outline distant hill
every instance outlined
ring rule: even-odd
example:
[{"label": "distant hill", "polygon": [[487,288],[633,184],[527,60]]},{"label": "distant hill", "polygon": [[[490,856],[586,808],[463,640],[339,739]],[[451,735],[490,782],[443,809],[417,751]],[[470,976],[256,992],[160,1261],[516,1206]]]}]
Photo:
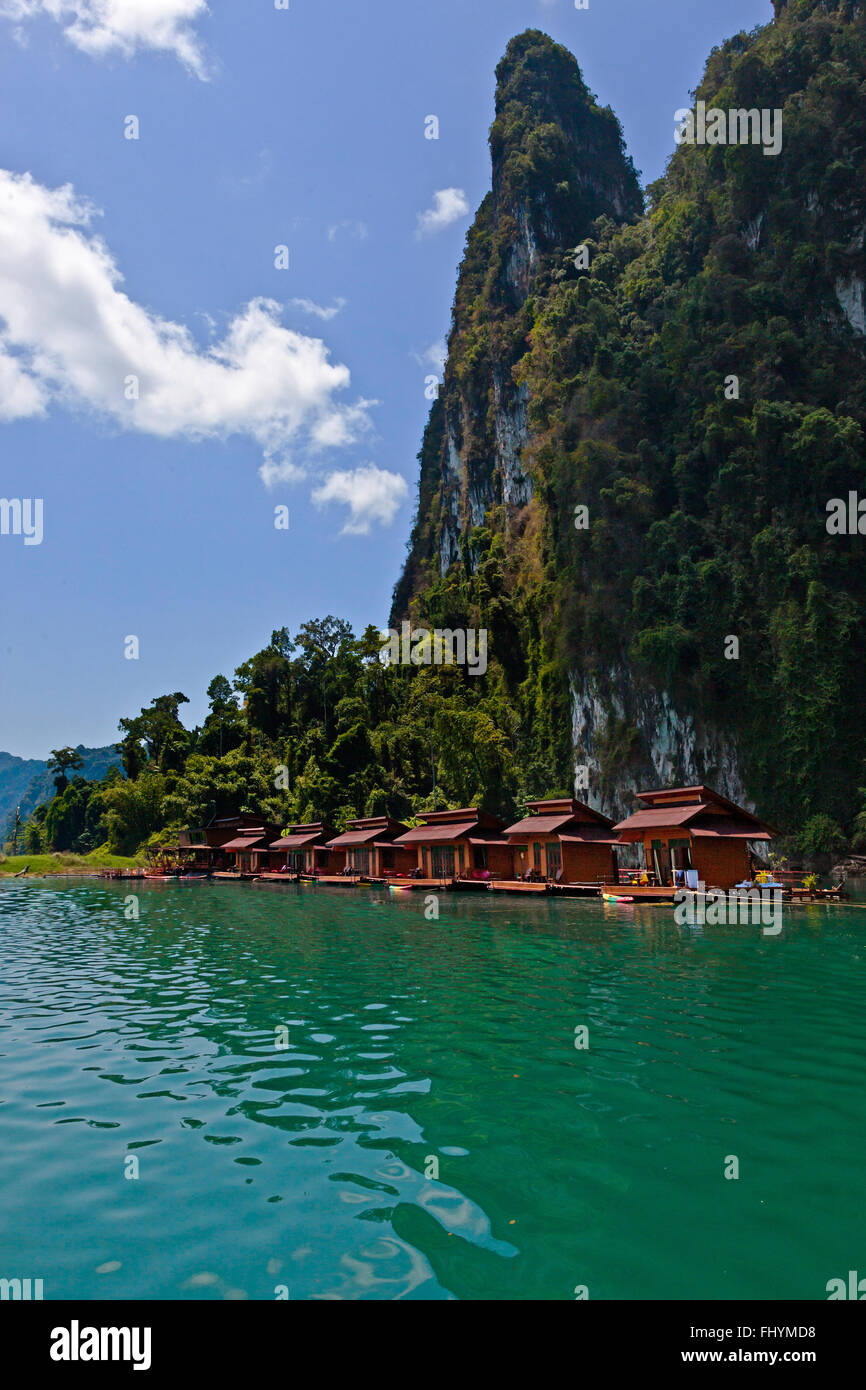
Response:
[{"label": "distant hill", "polygon": [[[14,817],[16,806],[20,806],[22,821],[26,820],[35,807],[55,794],[53,775],[47,771],[47,760],[22,759],[6,752],[0,752],[0,831],[4,832]],[[112,765],[121,766],[121,760],[113,745],[92,749],[79,745],[77,749],[85,764],[78,774],[89,780],[100,780]]]}]

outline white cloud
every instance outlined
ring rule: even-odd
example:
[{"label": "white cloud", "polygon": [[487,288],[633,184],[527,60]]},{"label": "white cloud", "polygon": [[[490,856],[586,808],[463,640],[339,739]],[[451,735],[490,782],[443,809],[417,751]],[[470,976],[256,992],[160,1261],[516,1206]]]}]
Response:
[{"label": "white cloud", "polygon": [[327,237],[330,242],[335,242],[340,232],[346,232],[350,237],[364,241],[368,235],[368,228],[365,222],[359,221],[349,221],[345,220],[328,227]]},{"label": "white cloud", "polygon": [[173,54],[191,71],[204,80],[207,75],[206,64],[192,24],[207,13],[206,0],[0,0],[0,15],[16,20],[47,16],[61,24],[68,40],[81,50],[96,57],[117,53],[126,58],[132,57],[139,49],[153,49]]},{"label": "white cloud", "polygon": [[317,317],[324,321],[329,321],[338,315],[346,305],[347,301],[339,296],[331,307],[320,306],[310,299],[304,298],[296,298],[291,301],[292,306],[309,315]]},{"label": "white cloud", "polygon": [[375,521],[386,527],[392,523],[400,507],[408,496],[408,486],[403,476],[380,469],[373,463],[350,470],[334,471],[312,494],[312,501],[320,508],[333,502],[349,506],[350,514],[340,534],[366,535]]},{"label": "white cloud", "polygon": [[130,299],[122,288],[122,277],[105,243],[89,229],[96,212],[68,186],[50,191],[26,175],[0,171],[0,416],[40,415],[51,402],[88,410],[128,428],[163,438],[223,439],[236,433],[254,438],[266,455],[261,474],[266,483],[300,477],[304,469],[290,457],[295,449],[313,453],[353,443],[369,430],[368,400],[343,405],[334,398],[351,384],[347,366],[331,363],[325,343],[283,327],[278,303],[256,298],[233,317],[221,340],[201,349],[186,326],[163,319]]},{"label": "white cloud", "polygon": [[444,371],[447,360],[447,346],[444,339],[440,339],[432,344],[420,354],[413,352],[412,355],[417,363],[421,366],[434,366],[440,373]]},{"label": "white cloud", "polygon": [[469,213],[469,206],[463,189],[450,188],[434,192],[433,207],[417,215],[416,237],[420,237],[433,234],[449,226]]},{"label": "white cloud", "polygon": [[24,371],[19,362],[8,350],[8,346],[0,335],[0,421],[8,421],[43,414],[45,410],[45,395],[38,381]]}]

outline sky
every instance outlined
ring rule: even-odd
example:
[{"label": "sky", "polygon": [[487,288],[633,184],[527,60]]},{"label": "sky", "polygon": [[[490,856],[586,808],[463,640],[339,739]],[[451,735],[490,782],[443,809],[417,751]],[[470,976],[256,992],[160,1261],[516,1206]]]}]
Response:
[{"label": "sky", "polygon": [[617,113],[643,185],[660,176],[673,147],[674,111],[687,105],[712,46],[772,18],[772,1],[592,0],[582,11],[566,0],[254,0],[0,0],[0,498],[23,504],[19,528],[13,505],[0,541],[0,750],[39,759],[64,744],[102,746],[115,740],[118,721],[169,690],[186,693],[188,726],[205,717],[207,684],[265,646],[273,630],[332,613],[356,625],[385,624],[413,518],[428,379],[439,371],[465,233],[490,181],[487,133],[493,114],[495,67],[513,34],[540,27],[575,53],[589,87]]}]

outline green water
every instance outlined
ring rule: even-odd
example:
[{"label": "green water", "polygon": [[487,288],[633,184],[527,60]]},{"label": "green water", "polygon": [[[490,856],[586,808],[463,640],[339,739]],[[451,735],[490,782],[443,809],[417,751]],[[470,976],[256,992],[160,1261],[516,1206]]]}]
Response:
[{"label": "green water", "polygon": [[[206,883],[154,885],[45,881],[0,884],[0,1276],[43,1278],[45,1298],[271,1298],[284,1286],[292,1298],[572,1299],[583,1284],[592,1298],[825,1298],[828,1279],[866,1268],[866,1213],[862,1193],[866,1109],[863,975],[866,968],[866,908],[797,908],[773,939],[756,927],[679,928],[668,910],[623,908],[585,901],[442,895],[440,921],[425,921],[423,895]],[[129,887],[138,888],[140,920],[123,916]],[[728,1155],[739,1158],[739,1180],[723,1176]],[[575,1028],[589,1028],[589,1048],[575,1049]],[[280,1027],[288,1028],[288,1049],[275,1047]]]}]

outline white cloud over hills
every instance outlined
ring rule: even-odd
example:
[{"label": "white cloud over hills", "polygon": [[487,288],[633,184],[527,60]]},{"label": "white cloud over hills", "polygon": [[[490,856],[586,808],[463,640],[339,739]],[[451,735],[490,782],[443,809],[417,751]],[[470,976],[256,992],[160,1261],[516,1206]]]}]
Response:
[{"label": "white cloud over hills", "polygon": [[[254,298],[233,317],[220,341],[202,349],[185,326],[160,317],[132,300],[123,290],[123,278],[106,244],[91,229],[98,212],[70,188],[48,189],[25,175],[0,170],[0,421],[39,416],[55,404],[92,413],[123,428],[163,438],[220,439],[242,434],[255,440],[265,454],[260,474],[267,485],[304,478],[308,461],[328,449],[349,446],[370,432],[369,400],[346,404],[337,397],[351,385],[349,368],[331,362],[325,343],[282,326],[280,305],[270,299]],[[394,519],[380,499],[334,483],[333,500],[345,500],[355,518]],[[399,489],[404,479],[383,473]]]},{"label": "white cloud over hills", "polygon": [[193,24],[207,13],[206,0],[0,0],[0,15],[19,21],[46,16],[60,23],[67,39],[82,51],[96,57],[116,54],[128,58],[143,48],[171,53],[199,78],[207,78],[207,67]]}]

